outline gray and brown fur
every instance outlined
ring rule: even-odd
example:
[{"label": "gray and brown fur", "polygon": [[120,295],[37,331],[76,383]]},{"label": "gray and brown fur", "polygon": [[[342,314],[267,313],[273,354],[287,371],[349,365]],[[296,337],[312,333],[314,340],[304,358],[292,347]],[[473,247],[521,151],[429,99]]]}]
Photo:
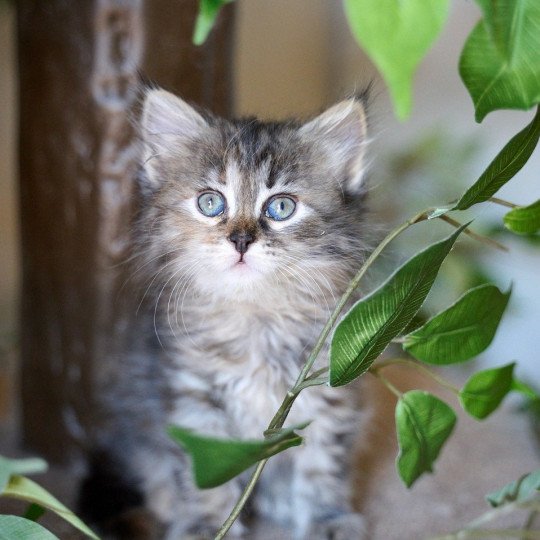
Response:
[{"label": "gray and brown fur", "polygon": [[[164,539],[210,538],[227,516],[241,492],[244,476],[212,490],[199,490],[194,486],[188,457],[166,437],[165,426],[173,423],[215,436],[259,439],[306,359],[335,302],[366,255],[369,233],[365,218],[364,152],[366,141],[366,117],[363,99],[344,100],[309,122],[267,123],[252,119],[231,122],[198,111],[170,93],[157,89],[146,92],[141,123],[144,151],[141,184],[144,201],[135,235],[139,258],[134,273],[142,278],[148,313],[138,318],[148,326],[133,339],[133,352],[122,359],[121,377],[107,400],[110,427],[96,444],[124,475],[126,484],[140,495],[140,505],[152,513],[164,528]],[[282,523],[295,539],[360,539],[364,531],[363,518],[350,507],[350,473],[348,466],[352,445],[365,417],[349,388],[333,389],[323,386],[305,390],[292,408],[288,425],[314,420],[304,433],[306,444],[270,459],[253,499],[254,515]],[[275,223],[265,215],[265,203],[273,194],[287,194],[298,203],[291,219]],[[222,193],[228,203],[223,214],[211,219],[197,210],[197,195],[208,189]],[[238,254],[233,235],[250,235],[246,253]],[[229,538],[252,537],[240,520],[232,528]],[[324,350],[317,367],[325,366],[328,354]],[[89,506],[93,497],[83,490]]]}]

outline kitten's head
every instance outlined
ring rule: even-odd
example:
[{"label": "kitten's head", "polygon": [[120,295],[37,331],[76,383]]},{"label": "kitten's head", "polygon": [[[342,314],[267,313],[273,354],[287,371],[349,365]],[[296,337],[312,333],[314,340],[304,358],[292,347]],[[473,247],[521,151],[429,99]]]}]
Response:
[{"label": "kitten's head", "polygon": [[314,119],[303,124],[294,122],[270,123],[255,120],[227,121],[196,110],[182,100],[163,90],[150,90],[145,97],[141,126],[144,149],[143,191],[145,196],[141,230],[146,243],[143,247],[147,258],[159,261],[162,276],[170,287],[188,286],[211,299],[263,301],[274,293],[286,298],[292,291],[319,296],[341,288],[363,256],[366,236],[363,215],[366,127],[366,117],[363,100],[350,99],[339,103]]}]

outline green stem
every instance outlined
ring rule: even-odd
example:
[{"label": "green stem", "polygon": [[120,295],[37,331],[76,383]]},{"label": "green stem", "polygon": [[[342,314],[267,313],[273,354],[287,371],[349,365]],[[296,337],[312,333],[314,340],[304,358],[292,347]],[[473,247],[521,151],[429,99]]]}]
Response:
[{"label": "green stem", "polygon": [[[341,312],[357,288],[361,280],[369,268],[389,243],[400,234],[412,225],[427,219],[431,209],[427,209],[417,214],[389,233],[371,254],[349,284],[347,289],[340,299],[323,329],[313,349],[305,363],[292,389],[288,392],[281,405],[268,426],[267,431],[281,428],[285,421],[295,400],[301,391],[308,386],[323,383],[327,380],[317,379],[318,375],[325,373],[327,368],[315,371],[310,377],[309,373],[313,366]],[[262,472],[267,460],[263,460],[258,463],[248,483],[227,519],[220,528],[214,540],[221,540],[226,534],[239,515],[252,492],[256,483]],[[393,388],[399,397],[401,393],[386,380],[387,387]],[[305,384],[310,380],[312,384]],[[380,377],[384,382],[384,378]]]},{"label": "green stem", "polygon": [[540,397],[532,387],[525,383],[516,379],[512,380],[512,390],[519,392],[532,400],[536,400],[540,399]]},{"label": "green stem", "polygon": [[368,372],[381,381],[398,399],[402,399],[403,393],[396,388],[387,378],[383,376],[376,370],[371,370],[371,368]]},{"label": "green stem", "polygon": [[377,364],[370,369],[375,371],[389,367],[392,365],[396,365],[401,364],[410,366],[420,371],[436,382],[441,386],[449,390],[458,396],[460,392],[459,389],[447,381],[443,378],[438,376],[429,369],[422,365],[412,360],[404,358],[395,358],[383,361]]},{"label": "green stem", "polygon": [[241,496],[238,500],[230,514],[217,533],[214,540],[222,540],[238,517],[250,496],[265,466],[268,459],[259,461],[250,479]]}]

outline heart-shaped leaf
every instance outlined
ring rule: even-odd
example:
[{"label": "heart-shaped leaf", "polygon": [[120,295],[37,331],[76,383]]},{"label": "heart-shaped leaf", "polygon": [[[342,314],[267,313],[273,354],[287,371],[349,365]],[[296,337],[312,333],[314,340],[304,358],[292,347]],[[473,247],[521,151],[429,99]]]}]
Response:
[{"label": "heart-shaped leaf", "polygon": [[191,430],[177,426],[169,426],[168,431],[171,438],[185,449],[192,456],[195,480],[196,485],[200,488],[211,488],[223,484],[236,476],[259,461],[270,457],[291,447],[300,445],[303,439],[294,430],[305,428],[308,424],[279,430],[263,440],[243,440],[221,439],[199,435]]},{"label": "heart-shaped leaf", "polygon": [[406,393],[398,401],[395,414],[397,434],[400,451],[397,460],[397,467],[399,475],[407,487],[411,487],[414,482],[424,473],[433,471],[433,465],[438,456],[443,445],[450,435],[455,425],[457,419],[454,411],[444,402],[432,395],[423,391],[415,390]]},{"label": "heart-shaped leaf", "polygon": [[55,513],[89,537],[95,540],[100,540],[76,515],[47,491],[43,488],[31,480],[22,476],[13,475],[3,492],[2,496],[14,498],[38,505]]},{"label": "heart-shaped leaf", "polygon": [[499,490],[488,494],[486,498],[492,506],[497,507],[507,503],[526,500],[540,490],[540,469],[525,475],[516,481],[509,483]]},{"label": "heart-shaped leaf", "polygon": [[477,0],[483,10],[484,18],[472,31],[464,46],[460,60],[460,74],[475,104],[477,122],[481,122],[489,112],[499,109],[520,109],[527,110],[540,102],[540,14],[540,2],[536,0]]},{"label": "heart-shaped leaf", "polygon": [[410,114],[413,76],[419,64],[442,29],[448,14],[449,0],[344,0],[345,10],[353,35],[381,73],[390,90],[397,116],[402,120]]},{"label": "heart-shaped leaf", "polygon": [[519,234],[533,234],[540,231],[540,199],[530,205],[513,209],[504,216],[504,223],[507,228],[512,231]]},{"label": "heart-shaped leaf", "polygon": [[21,517],[8,515],[0,515],[0,540],[13,540],[17,539],[24,540],[59,540],[57,536],[56,536],[40,525],[34,522]]},{"label": "heart-shaped leaf", "polygon": [[373,362],[386,347],[410,322],[423,303],[432,286],[441,265],[459,235],[466,226],[464,226],[445,239],[430,246],[413,257],[397,270],[376,290],[356,303],[337,326],[332,339],[330,350],[330,386],[340,386],[350,382],[367,371]]},{"label": "heart-shaped leaf", "polygon": [[480,371],[471,376],[460,392],[459,397],[464,410],[477,419],[483,419],[496,410],[506,395],[512,390],[513,382],[513,373],[515,362],[501,367]]},{"label": "heart-shaped leaf", "polygon": [[467,292],[451,306],[431,319],[418,329],[406,336],[403,348],[417,358],[427,363],[442,365],[451,364],[465,361],[479,354],[489,346],[494,336],[509,299],[510,291],[503,293],[493,285],[486,284],[472,289]]}]

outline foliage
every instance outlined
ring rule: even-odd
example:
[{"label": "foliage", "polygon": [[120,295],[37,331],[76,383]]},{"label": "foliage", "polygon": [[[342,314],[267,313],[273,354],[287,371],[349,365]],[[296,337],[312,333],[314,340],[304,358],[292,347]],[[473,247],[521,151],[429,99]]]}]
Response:
[{"label": "foliage", "polygon": [[295,429],[302,429],[307,426],[305,424],[300,426],[273,431],[262,441],[243,441],[219,439],[212,437],[204,437],[189,430],[174,426],[169,427],[169,435],[193,456],[193,463],[196,485],[200,488],[211,488],[222,484],[239,474],[257,462],[270,457],[291,447],[300,445],[303,439],[295,433]]},{"label": "foliage", "polygon": [[353,34],[360,45],[370,57],[385,79],[393,100],[397,116],[402,120],[409,115],[412,105],[412,80],[419,64],[442,29],[448,14],[449,0],[410,0],[406,1],[394,0],[344,0],[345,10]]},{"label": "foliage", "polygon": [[43,488],[31,480],[22,475],[43,472],[47,469],[47,464],[39,458],[21,459],[10,459],[0,455],[0,496],[24,501],[30,504],[24,517],[0,515],[0,540],[4,538],[9,539],[20,538],[40,540],[49,540],[58,538],[35,522],[48,510],[53,512],[90,538],[100,540],[75,514]]},{"label": "foliage", "polygon": [[[412,322],[437,277],[438,271],[460,233],[491,243],[448,214],[461,212],[477,204],[489,201],[513,207],[503,220],[507,229],[520,234],[536,234],[539,229],[539,201],[522,208],[493,197],[525,164],[537,145],[540,135],[540,108],[531,123],[511,139],[480,176],[458,199],[439,207],[423,210],[392,231],[379,245],[354,277],[321,333],[293,388],[289,392],[269,426],[272,433],[281,428],[296,397],[305,387],[321,384],[344,385],[369,371],[397,396],[396,425],[399,445],[398,472],[407,486],[411,486],[424,472],[429,472],[454,426],[457,417],[451,407],[433,395],[416,389],[403,395],[382,373],[390,364],[404,363],[425,372],[447,389],[452,390],[465,410],[478,420],[494,412],[510,390],[520,392],[530,398],[538,399],[534,390],[514,377],[514,363],[474,373],[460,391],[431,371],[421,363],[444,365],[470,360],[490,346],[511,294],[489,284],[471,289],[449,307],[407,335],[398,337]],[[540,4],[535,0],[477,0],[483,17],[467,39],[461,55],[459,72],[475,104],[476,118],[479,122],[490,112],[504,108],[527,110],[540,103]],[[397,116],[403,119],[410,113],[412,80],[417,66],[443,27],[448,11],[447,0],[344,0],[345,10],[352,33],[382,74],[389,88]],[[397,270],[379,287],[356,303],[339,322],[341,313],[367,271],[388,244],[409,227],[432,219],[439,219],[457,228],[451,236],[422,250]],[[266,456],[260,461],[241,499],[216,537],[222,539],[242,508],[264,466]],[[201,16],[206,13],[205,32],[212,25],[224,1],[201,1]],[[405,357],[376,360],[390,342],[396,339],[403,344],[404,353],[416,358]],[[199,440],[190,450],[198,467],[208,465],[209,450]],[[313,372],[313,365],[330,336],[330,360],[327,368]],[[234,459],[235,444],[222,442],[225,460]]]}]

